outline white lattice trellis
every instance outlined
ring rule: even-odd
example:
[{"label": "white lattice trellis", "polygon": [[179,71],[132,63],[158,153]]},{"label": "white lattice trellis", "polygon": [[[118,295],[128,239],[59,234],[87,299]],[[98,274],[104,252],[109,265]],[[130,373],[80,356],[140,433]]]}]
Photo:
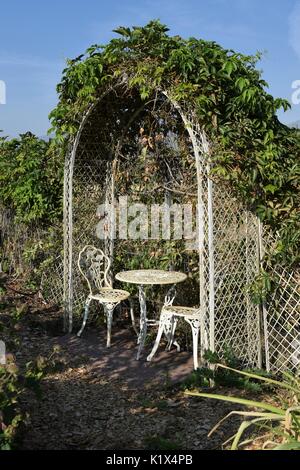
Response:
[{"label": "white lattice trellis", "polygon": [[[265,344],[266,366],[267,370],[277,373],[287,370],[295,370],[300,368],[300,272],[288,272],[280,266],[274,266],[272,270],[272,278],[274,279],[275,285],[272,295],[268,302],[264,306],[264,320]],[[275,243],[275,239],[267,230],[262,230],[263,243],[265,247],[270,247]]]}]

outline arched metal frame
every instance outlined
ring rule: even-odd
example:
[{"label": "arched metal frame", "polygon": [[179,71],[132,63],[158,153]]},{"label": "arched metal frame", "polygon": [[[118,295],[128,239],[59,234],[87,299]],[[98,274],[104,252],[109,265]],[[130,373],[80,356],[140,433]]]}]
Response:
[{"label": "arched metal frame", "polygon": [[[183,110],[181,106],[171,98],[168,92],[160,91],[171,103],[181,117],[192,144],[196,165],[198,189],[198,215],[199,285],[201,316],[201,358],[207,349],[214,351],[236,343],[235,350],[240,349],[239,355],[246,363],[261,366],[260,323],[260,318],[257,307],[253,306],[249,301],[248,295],[243,294],[242,305],[238,306],[237,313],[244,317],[234,325],[234,318],[229,329],[230,320],[223,314],[226,310],[226,302],[218,297],[218,290],[225,276],[235,275],[222,257],[226,248],[219,234],[220,218],[214,226],[214,218],[221,216],[213,211],[215,200],[220,196],[220,192],[209,177],[210,168],[209,157],[209,143],[204,132],[200,127],[191,110]],[[64,194],[64,300],[65,314],[64,321],[65,329],[71,332],[73,324],[74,287],[74,272],[75,268],[73,250],[73,178],[79,144],[84,130],[95,107],[101,105],[101,100],[114,88],[109,88],[94,104],[89,107],[83,118],[76,136],[70,143],[65,165]],[[251,228],[247,235],[251,253],[248,246],[248,259],[241,268],[243,271],[247,264],[252,267],[246,269],[252,278],[256,272],[258,256],[258,244],[256,219],[239,206],[235,210],[235,201],[230,208],[231,212],[237,210],[240,217],[248,218],[246,224]],[[111,203],[114,196],[114,181],[111,177],[107,184],[107,203]],[[107,238],[105,245],[105,251],[108,256],[113,257],[113,239],[111,232]],[[223,253],[219,260],[216,254],[220,246]],[[241,338],[236,337],[238,331],[243,333]],[[235,289],[239,282],[237,279],[232,288]],[[222,320],[218,322],[220,311]],[[108,178],[108,171],[104,177]],[[226,198],[231,198],[226,193]],[[236,301],[235,296],[231,301]]]},{"label": "arched metal frame", "polygon": [[[202,360],[206,350],[221,352],[229,346],[246,365],[261,367],[264,353],[267,370],[280,370],[295,362],[295,353],[288,350],[286,363],[276,365],[272,358],[272,354],[277,357],[280,344],[284,344],[284,334],[278,343],[272,328],[276,314],[276,301],[262,309],[251,302],[247,287],[252,281],[259,270],[265,239],[269,242],[269,237],[264,237],[262,228],[253,214],[247,211],[230,191],[221,185],[214,183],[210,177],[209,143],[205,133],[201,128],[191,108],[183,109],[166,90],[156,90],[168,100],[181,117],[193,148],[197,175],[199,275],[199,288],[201,315],[201,355]],[[82,301],[74,284],[74,273],[76,269],[76,262],[74,254],[73,225],[73,181],[76,159],[80,158],[78,151],[83,133],[95,108],[99,106],[106,95],[120,85],[108,88],[97,101],[88,108],[82,120],[76,137],[70,142],[65,164],[64,193],[64,330],[71,332],[73,324],[73,308],[75,304]],[[115,196],[113,168],[108,164],[103,178],[106,182],[106,204],[113,203]],[[285,292],[292,290],[293,300],[291,308],[289,297],[283,307],[288,313],[288,325],[290,317],[300,306],[300,293],[292,286],[289,278],[289,285],[285,284]],[[112,259],[114,255],[113,221],[109,221],[109,229],[105,243],[105,253]],[[300,346],[300,339],[297,335],[296,340]],[[287,331],[289,326],[283,326]]]}]

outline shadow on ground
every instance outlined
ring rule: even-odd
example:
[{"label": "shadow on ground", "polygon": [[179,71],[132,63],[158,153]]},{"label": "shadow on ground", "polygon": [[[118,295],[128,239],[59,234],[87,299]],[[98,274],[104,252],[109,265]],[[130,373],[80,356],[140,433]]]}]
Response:
[{"label": "shadow on ground", "polygon": [[128,387],[131,388],[159,385],[163,385],[167,382],[176,383],[183,381],[193,370],[193,361],[190,353],[186,352],[180,352],[179,354],[175,348],[169,352],[164,350],[162,345],[150,364],[146,359],[151,350],[151,347],[146,347],[140,360],[136,360],[137,347],[136,338],[130,330],[125,329],[114,332],[113,336],[113,340],[111,348],[106,348],[106,332],[103,330],[98,332],[94,330],[86,330],[80,339],[75,335],[68,335],[50,340],[55,345],[59,345],[70,354],[73,356],[81,357],[88,361],[90,370],[101,375],[109,376],[111,381],[125,380]]}]

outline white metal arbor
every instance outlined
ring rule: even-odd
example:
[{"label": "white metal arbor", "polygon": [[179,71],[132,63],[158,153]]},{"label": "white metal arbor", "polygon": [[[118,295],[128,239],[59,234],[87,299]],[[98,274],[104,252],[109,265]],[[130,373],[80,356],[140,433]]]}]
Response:
[{"label": "white metal arbor", "polygon": [[[102,243],[96,236],[97,208],[103,201],[109,207],[114,204],[117,194],[116,168],[120,161],[127,162],[126,154],[132,155],[139,143],[125,138],[130,129],[137,134],[148,114],[155,114],[157,127],[170,124],[158,116],[164,111],[171,116],[172,134],[176,134],[178,127],[185,136],[185,151],[194,156],[191,170],[196,180],[197,214],[197,249],[199,256],[198,290],[201,313],[201,359],[206,349],[222,353],[227,347],[248,366],[261,367],[266,364],[267,369],[276,371],[297,366],[298,362],[295,351],[300,344],[297,334],[285,325],[278,331],[276,325],[276,293],[271,305],[262,308],[251,302],[248,287],[259,269],[264,242],[262,229],[255,216],[244,208],[238,199],[226,185],[215,182],[210,178],[209,143],[192,110],[187,105],[184,110],[166,91],[159,90],[149,103],[143,103],[132,90],[128,92],[126,82],[108,89],[87,111],[82,120],[78,133],[70,145],[65,164],[64,203],[64,280],[63,292],[65,313],[65,327],[71,333],[74,310],[82,307],[84,295],[76,263],[78,253],[83,245],[89,243],[101,246],[113,262],[115,253],[114,224],[109,215],[109,210],[105,214],[107,226],[107,237]],[[300,296],[289,277],[284,286],[285,297],[281,295],[280,308],[289,318],[297,311],[299,316]],[[172,194],[171,184],[179,183],[169,167],[171,178],[164,188],[165,193]],[[278,351],[284,344],[286,361],[277,362]],[[177,165],[181,155],[178,146],[176,159]],[[287,329],[293,340],[285,339]],[[293,301],[289,294],[292,289]],[[172,150],[177,148],[175,143]]]}]

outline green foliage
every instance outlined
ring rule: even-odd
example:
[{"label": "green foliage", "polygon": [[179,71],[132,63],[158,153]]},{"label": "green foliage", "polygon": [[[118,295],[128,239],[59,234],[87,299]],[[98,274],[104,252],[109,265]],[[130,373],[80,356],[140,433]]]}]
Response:
[{"label": "green foliage", "polygon": [[93,45],[83,54],[73,60],[69,60],[61,82],[58,86],[59,104],[50,116],[58,142],[66,142],[78,129],[82,116],[90,104],[95,102],[111,85],[121,84],[127,91],[138,90],[142,100],[146,100],[155,95],[158,90],[167,90],[171,97],[181,103],[189,102],[189,106],[196,111],[199,123],[205,130],[212,145],[210,157],[213,163],[212,178],[227,180],[251,210],[278,235],[278,243],[266,259],[265,268],[268,272],[268,265],[279,262],[292,267],[299,263],[300,229],[299,192],[300,166],[299,162],[300,136],[299,131],[288,128],[280,123],[276,114],[279,109],[289,109],[289,102],[274,98],[267,92],[267,85],[256,66],[261,54],[249,56],[225,49],[216,43],[194,38],[184,39],[178,36],[169,36],[167,27],[158,21],[150,21],[145,27],[120,27],[114,31],[120,36],[113,39],[106,45]]},{"label": "green foliage", "polygon": [[[254,393],[258,393],[262,391],[261,384],[257,381],[250,380],[249,378],[244,376],[242,377],[233,372],[233,368],[241,367],[242,365],[230,348],[225,348],[222,354],[222,358],[216,353],[209,351],[205,351],[204,358],[209,365],[205,367],[202,367],[195,371],[182,383],[181,388],[184,390],[191,390],[200,389],[204,387],[209,387],[212,383],[216,386],[227,387],[232,387],[239,388],[250,391]],[[262,375],[266,375],[266,373],[262,371],[256,371],[257,374]],[[221,363],[229,367],[223,368],[217,365]]]},{"label": "green foliage", "polygon": [[6,137],[0,137],[0,197],[4,205],[12,210],[16,217],[16,222],[22,222],[26,224],[38,223],[42,226],[46,226],[62,214],[62,186],[63,166],[58,160],[58,152],[52,144],[41,139],[39,139],[29,132],[9,141]]},{"label": "green foliage", "polygon": [[12,324],[15,324],[21,321],[28,312],[29,309],[28,304],[25,303],[19,306],[12,312],[11,317]]},{"label": "green foliage", "polygon": [[62,247],[62,228],[61,219],[62,215],[63,177],[63,160],[60,150],[56,144],[39,139],[29,132],[11,140],[0,136],[0,210],[4,215],[4,219],[0,257],[3,272],[9,272],[13,269],[18,272],[30,277],[32,282],[40,283],[41,272],[45,267],[48,259],[48,266]]},{"label": "green foliage", "polygon": [[196,105],[199,118],[205,127],[213,129],[213,116],[217,116],[219,121],[219,131],[228,139],[233,137],[228,131],[238,132],[238,129],[232,129],[232,125],[241,126],[241,119],[248,119],[250,125],[251,116],[276,122],[274,113],[282,107],[287,108],[288,104],[285,100],[275,99],[265,91],[266,84],[255,66],[261,55],[247,56],[224,49],[216,43],[193,38],[183,39],[178,36],[171,37],[167,33],[169,29],[158,21],[152,21],[144,27],[120,28],[114,31],[122,37],[113,39],[107,46],[95,45],[74,60],[69,60],[58,88],[60,99],[59,105],[51,114],[53,125],[60,137],[64,137],[66,133],[74,133],[78,127],[80,115],[87,105],[98,97],[107,84],[126,78],[129,88],[138,88],[143,99],[147,98],[158,88],[171,90],[174,97],[179,100],[189,99]]},{"label": "green foliage", "polygon": [[[282,381],[279,381],[267,376],[263,376],[250,372],[236,370],[218,363],[219,367],[250,380],[258,380],[265,385],[270,387],[274,387],[278,390],[276,400],[278,404],[271,404],[268,402],[249,400],[244,398],[195,392],[185,392],[189,395],[219,400],[241,405],[248,407],[250,411],[232,411],[215,426],[209,434],[210,435],[228,418],[235,415],[242,417],[243,420],[237,431],[224,445],[231,443],[231,450],[236,450],[257,440],[257,435],[242,442],[242,438],[246,430],[254,427],[261,443],[261,449],[284,450],[300,450],[300,380],[298,375],[293,375],[285,372]],[[256,411],[252,411],[253,407]]]},{"label": "green foliage", "polygon": [[59,351],[55,350],[52,355],[47,358],[40,357],[34,362],[27,363],[24,372],[19,370],[12,358],[8,358],[8,364],[4,366],[0,366],[0,450],[9,450],[13,448],[18,431],[21,424],[26,418],[20,410],[20,400],[26,389],[33,390],[39,399],[41,396],[41,381],[47,373],[53,369],[55,365],[55,354]]}]

